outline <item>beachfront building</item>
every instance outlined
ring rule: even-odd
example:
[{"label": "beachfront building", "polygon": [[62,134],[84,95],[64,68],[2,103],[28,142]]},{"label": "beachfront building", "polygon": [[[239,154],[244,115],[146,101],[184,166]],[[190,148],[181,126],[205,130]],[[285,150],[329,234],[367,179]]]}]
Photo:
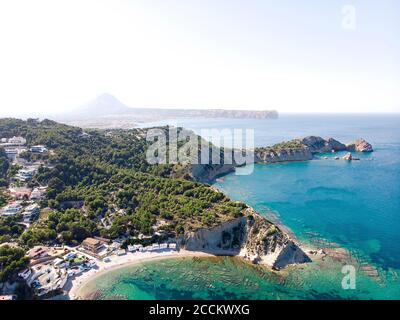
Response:
[{"label": "beachfront building", "polygon": [[34,247],[28,251],[26,255],[32,260],[36,260],[49,256],[49,252],[50,248],[45,246],[36,246]]},{"label": "beachfront building", "polygon": [[44,153],[48,151],[49,150],[45,147],[47,146],[41,145],[35,145],[30,148],[30,151],[34,153]]},{"label": "beachfront building", "polygon": [[21,212],[22,208],[22,207],[19,201],[16,201],[12,203],[7,205],[0,210],[0,215],[5,216],[12,216],[17,214]]},{"label": "beachfront building", "polygon": [[117,249],[116,254],[117,256],[121,256],[126,254],[126,250],[122,249],[118,250]]},{"label": "beachfront building", "polygon": [[104,243],[100,240],[92,238],[86,238],[82,243],[82,248],[87,251],[94,254],[98,254],[99,252],[103,247]]}]

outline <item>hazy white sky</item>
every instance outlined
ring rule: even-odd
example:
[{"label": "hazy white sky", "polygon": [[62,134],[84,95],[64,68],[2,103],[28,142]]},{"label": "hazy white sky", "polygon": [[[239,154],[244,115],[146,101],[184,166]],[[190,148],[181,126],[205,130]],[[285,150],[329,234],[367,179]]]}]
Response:
[{"label": "hazy white sky", "polygon": [[[276,109],[282,112],[323,111],[336,112],[400,112],[400,2],[395,0],[331,1],[303,0],[250,1],[224,0],[131,0],[64,0],[0,0],[0,114],[47,112],[58,112],[72,109],[105,92],[113,94],[128,106],[141,107]],[[355,29],[343,28],[343,7],[347,4],[355,5]]]}]

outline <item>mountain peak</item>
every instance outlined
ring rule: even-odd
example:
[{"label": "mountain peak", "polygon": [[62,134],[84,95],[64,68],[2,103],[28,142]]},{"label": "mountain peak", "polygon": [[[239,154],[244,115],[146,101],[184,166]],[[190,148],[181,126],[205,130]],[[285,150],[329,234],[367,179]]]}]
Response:
[{"label": "mountain peak", "polygon": [[99,96],[85,105],[81,106],[78,110],[79,113],[90,114],[99,116],[118,114],[130,112],[133,108],[130,108],[124,104],[114,96],[108,93],[104,93]]}]

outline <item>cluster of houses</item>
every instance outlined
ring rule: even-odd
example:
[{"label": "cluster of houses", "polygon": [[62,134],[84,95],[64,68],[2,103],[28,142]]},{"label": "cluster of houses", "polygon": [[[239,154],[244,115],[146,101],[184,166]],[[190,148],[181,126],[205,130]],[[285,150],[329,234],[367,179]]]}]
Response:
[{"label": "cluster of houses", "polygon": [[11,187],[7,190],[9,194],[12,199],[13,200],[0,209],[0,216],[13,216],[21,214],[24,223],[29,223],[33,221],[38,215],[40,211],[40,207],[38,203],[45,195],[46,191],[46,187],[29,188],[27,187]]},{"label": "cluster of houses", "polygon": [[30,264],[29,268],[18,274],[34,291],[36,295],[40,297],[48,294],[52,294],[61,290],[64,288],[69,278],[96,267],[96,262],[83,255],[67,249],[59,247],[54,247],[36,246],[28,251],[27,255],[30,259]]},{"label": "cluster of houses", "polygon": [[22,137],[15,137],[9,138],[10,139],[5,138],[1,138],[1,142],[0,147],[4,148],[6,154],[8,158],[14,161],[19,155],[21,153],[27,151],[27,149],[25,145],[26,143],[26,139]]},{"label": "cluster of houses", "polygon": [[[24,152],[28,151],[28,148],[26,146],[26,139],[20,136],[17,137],[15,136],[11,138],[1,138],[1,140],[0,147],[4,148],[6,154],[9,159],[13,160],[13,161],[17,159],[22,152]],[[49,150],[43,145],[34,145],[36,146],[31,146],[29,149],[32,153],[45,153]]]},{"label": "cluster of houses", "polygon": [[31,203],[24,207],[22,202],[20,201],[16,201],[14,202],[9,204],[4,207],[0,210],[0,215],[5,216],[14,216],[21,213],[24,224],[25,223],[30,223],[39,216],[40,209],[39,205],[36,203]]},{"label": "cluster of houses", "polygon": [[62,291],[67,290],[66,285],[69,280],[93,268],[97,269],[99,264],[111,262],[112,256],[119,256],[141,252],[169,251],[176,250],[176,243],[171,243],[153,244],[148,246],[138,245],[129,245],[126,250],[121,248],[121,243],[116,241],[111,242],[110,240],[98,237],[85,239],[78,247],[58,247],[36,246],[28,251],[27,255],[30,259],[30,263],[29,268],[19,273],[19,277],[25,280],[28,285],[32,288],[37,296],[42,297],[46,295],[51,295]]},{"label": "cluster of houses", "polygon": [[[12,179],[14,182],[14,186],[12,186],[8,189],[8,193],[11,198],[10,202],[0,209],[0,216],[13,216],[21,214],[23,223],[28,224],[32,222],[38,215],[40,210],[39,201],[44,198],[46,191],[46,187],[42,187],[30,188],[26,186],[21,186],[32,179],[39,168],[39,164],[29,164],[25,161],[24,165],[18,171]],[[29,150],[26,146],[26,139],[22,137],[14,137],[10,138],[2,138],[1,141],[0,147],[4,148],[7,157],[17,163],[21,160],[19,157],[20,153]],[[36,153],[42,153],[48,151],[46,147],[42,145],[30,147],[30,151]]]}]

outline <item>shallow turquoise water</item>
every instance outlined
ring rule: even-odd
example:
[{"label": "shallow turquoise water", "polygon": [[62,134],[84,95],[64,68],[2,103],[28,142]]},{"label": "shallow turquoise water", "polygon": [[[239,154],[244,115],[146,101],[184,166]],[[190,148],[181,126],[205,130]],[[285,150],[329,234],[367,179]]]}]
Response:
[{"label": "shallow turquoise water", "polygon": [[237,299],[267,300],[292,299],[370,299],[372,289],[376,298],[388,299],[387,292],[380,290],[382,286],[371,279],[362,275],[358,279],[357,290],[345,290],[341,288],[342,275],[340,271],[341,267],[340,263],[330,262],[327,270],[323,264],[312,264],[303,269],[295,269],[279,274],[268,272],[261,268],[250,265],[236,258],[173,258],[164,260],[154,261],[126,267],[109,272],[97,278],[86,286],[80,294],[90,299],[112,299],[129,300],[152,299],[160,300],[183,299],[205,299],[209,300],[222,299],[232,300]]},{"label": "shallow turquoise water", "polygon": [[[335,243],[350,250],[357,263],[357,290],[343,290],[340,285],[342,277],[341,270],[342,262],[327,261],[311,264],[301,269],[291,270],[287,277],[277,276],[230,259],[208,260],[177,259],[147,263],[140,266],[130,267],[109,273],[87,288],[88,292],[99,292],[98,298],[119,297],[125,299],[161,299],[194,298],[213,299],[217,298],[290,299],[400,299],[400,117],[377,115],[370,116],[342,115],[306,115],[302,116],[283,116],[277,121],[253,120],[185,120],[178,124],[198,131],[202,128],[251,128],[255,129],[256,145],[269,145],[280,141],[311,134],[327,137],[332,136],[346,143],[361,136],[371,142],[376,150],[371,154],[357,154],[362,160],[350,162],[326,160],[268,165],[256,165],[253,174],[245,176],[229,175],[215,185],[234,199],[246,202],[263,214],[286,225],[302,240],[314,243]],[[371,265],[379,271],[379,278],[367,277],[359,268],[363,265]]]}]

